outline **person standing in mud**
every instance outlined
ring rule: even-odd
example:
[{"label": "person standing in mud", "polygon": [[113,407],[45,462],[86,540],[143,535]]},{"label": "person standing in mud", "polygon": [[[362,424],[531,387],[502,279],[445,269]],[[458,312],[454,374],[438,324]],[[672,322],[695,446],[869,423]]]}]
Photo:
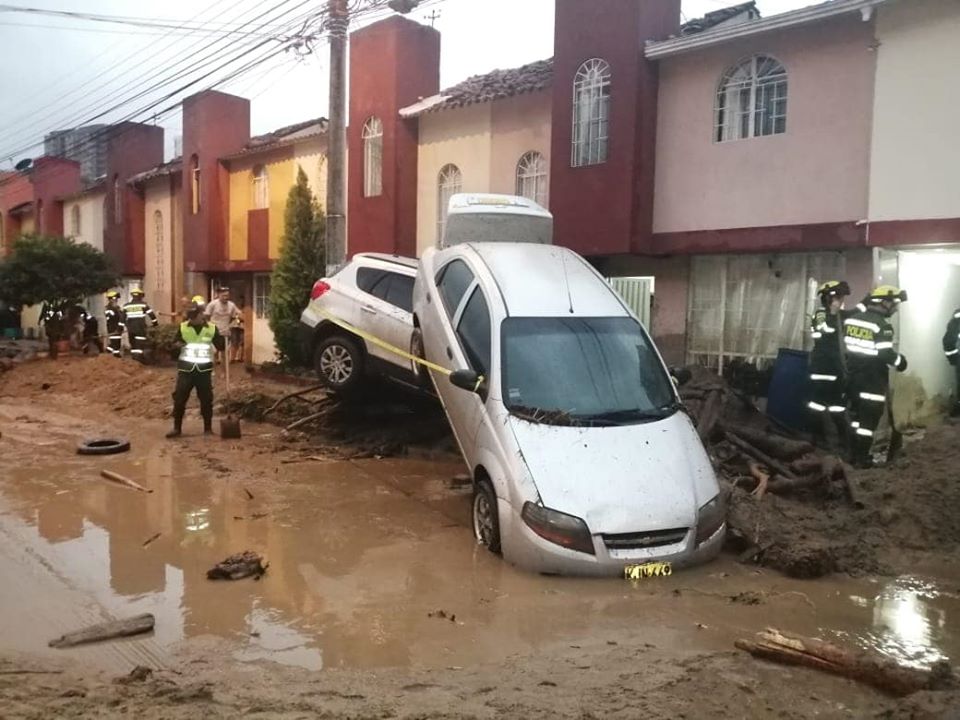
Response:
[{"label": "person standing in mud", "polygon": [[135,288],[131,292],[131,300],[123,306],[123,319],[126,329],[131,349],[131,355],[137,360],[142,362],[147,344],[146,332],[148,327],[152,327],[158,325],[158,320],[152,308],[145,302],[143,289]]},{"label": "person standing in mud", "polygon": [[241,317],[241,312],[237,306],[230,298],[230,289],[224,286],[219,288],[218,297],[210,302],[206,307],[205,312],[206,316],[215,324],[220,334],[225,338],[229,339],[231,326],[235,318]]},{"label": "person standing in mud", "polygon": [[212,380],[215,350],[225,351],[225,340],[213,323],[207,322],[202,306],[196,306],[189,311],[188,320],[180,324],[179,351],[177,381],[173,395],[174,403],[173,415],[174,425],[172,430],[166,434],[166,438],[176,438],[182,434],[182,423],[186,407],[191,391],[195,389],[200,404],[205,434],[212,434],[213,404],[213,391]]},{"label": "person standing in mud", "polygon": [[953,367],[956,375],[956,382],[954,402],[950,412],[950,417],[960,417],[960,309],[957,309],[948,323],[942,341],[943,350],[948,361]]},{"label": "person standing in mud", "polygon": [[119,293],[115,290],[111,290],[106,293],[107,303],[105,310],[106,329],[108,340],[107,348],[113,357],[122,358],[122,335],[125,329],[122,311],[118,303]]},{"label": "person standing in mud", "polygon": [[815,435],[823,440],[829,449],[836,450],[846,435],[844,416],[846,410],[845,393],[846,375],[843,349],[844,345],[843,334],[845,320],[854,313],[844,310],[844,300],[850,293],[849,285],[843,281],[829,281],[822,284],[818,290],[820,306],[811,318],[811,336],[814,342],[809,364],[809,383],[810,399],[807,406],[813,417],[813,430]]},{"label": "person standing in mud", "polygon": [[893,423],[889,389],[889,368],[902,372],[908,368],[907,359],[894,348],[894,331],[889,319],[907,299],[907,292],[891,286],[880,286],[871,292],[858,306],[858,311],[846,320],[844,326],[844,342],[847,353],[848,385],[847,390],[853,463],[859,467],[867,467],[885,464],[899,449],[901,438]]}]

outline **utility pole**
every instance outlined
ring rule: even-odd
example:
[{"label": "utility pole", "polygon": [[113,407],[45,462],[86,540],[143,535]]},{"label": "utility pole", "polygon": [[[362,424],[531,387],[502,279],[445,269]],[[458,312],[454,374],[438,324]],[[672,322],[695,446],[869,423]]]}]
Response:
[{"label": "utility pole", "polygon": [[328,25],[330,49],[329,86],[329,119],[328,130],[326,206],[327,214],[326,231],[327,275],[331,275],[342,267],[346,261],[345,165],[346,161],[345,104],[346,86],[346,48],[349,20],[347,0],[328,0]]}]

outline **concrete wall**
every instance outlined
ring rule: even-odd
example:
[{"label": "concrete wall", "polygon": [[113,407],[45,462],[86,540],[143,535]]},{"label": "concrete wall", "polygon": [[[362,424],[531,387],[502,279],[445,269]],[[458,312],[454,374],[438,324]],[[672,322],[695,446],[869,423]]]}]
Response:
[{"label": "concrete wall", "polygon": [[877,22],[878,51],[875,100],[873,114],[873,141],[869,214],[872,221],[960,217],[960,183],[957,176],[960,163],[960,145],[957,141],[960,107],[956,76],[960,62],[960,5],[955,0],[912,0],[885,4],[880,7]]},{"label": "concrete wall", "polygon": [[491,105],[490,192],[512,194],[516,193],[516,173],[519,160],[527,152],[536,151],[542,154],[547,162],[547,176],[548,182],[551,147],[551,120],[552,102],[550,92],[538,92],[496,102]]},{"label": "concrete wall", "polygon": [[462,172],[462,188],[464,192],[488,192],[491,186],[491,103],[427,114],[420,118],[418,166],[417,219],[417,254],[437,242],[438,202],[438,174],[445,165],[454,163]]},{"label": "concrete wall", "polygon": [[[102,251],[104,244],[104,210],[105,192],[92,193],[72,200],[63,201],[63,221],[64,234],[80,242],[86,243]],[[80,215],[80,234],[74,234],[73,221],[74,208],[78,208]]]},{"label": "concrete wall", "polygon": [[[856,13],[812,26],[765,34],[661,61],[654,211],[654,231],[660,233],[748,227],[793,225],[860,220],[866,218],[873,83],[875,59],[872,23],[864,23]],[[787,128],[784,134],[719,143],[714,141],[716,92],[723,73],[743,58],[756,53],[772,55],[782,62],[788,74]],[[902,108],[910,114],[917,106]]]}]

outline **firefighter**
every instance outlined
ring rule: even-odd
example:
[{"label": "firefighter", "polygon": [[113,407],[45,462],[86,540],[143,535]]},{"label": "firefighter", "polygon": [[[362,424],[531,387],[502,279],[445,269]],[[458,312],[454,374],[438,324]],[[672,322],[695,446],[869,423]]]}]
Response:
[{"label": "firefighter", "polygon": [[843,329],[844,320],[854,313],[844,310],[844,299],[851,294],[848,284],[843,281],[829,281],[822,284],[818,290],[820,306],[811,318],[811,336],[814,343],[809,362],[810,399],[807,406],[814,418],[814,432],[825,440],[828,447],[836,448],[840,439],[847,434],[843,417],[846,410],[845,397],[845,373]]},{"label": "firefighter", "polygon": [[106,329],[108,338],[108,350],[115,358],[122,358],[122,335],[125,329],[123,318],[123,313],[118,303],[119,293],[114,290],[106,292],[107,304],[105,310]]},{"label": "firefighter", "polygon": [[[894,348],[894,331],[889,319],[907,299],[907,292],[891,286],[880,286],[871,292],[858,307],[858,311],[844,321],[844,334],[848,377],[847,390],[853,460],[859,468],[884,463],[899,450],[900,436],[893,425],[889,391],[889,368],[902,372],[907,369],[907,359]],[[888,433],[889,441],[884,449],[880,436]]]},{"label": "firefighter", "polygon": [[214,364],[214,349],[224,351],[225,341],[214,324],[207,322],[202,307],[194,307],[188,311],[188,320],[180,324],[178,369],[176,386],[174,393],[173,428],[165,437],[174,438],[181,436],[183,418],[190,393],[195,388],[200,404],[205,434],[212,434],[213,402],[213,393],[212,380]]},{"label": "firefighter", "polygon": [[148,327],[152,327],[158,325],[158,320],[152,308],[145,302],[143,290],[135,287],[131,292],[131,300],[123,306],[123,321],[125,325],[131,350],[131,354],[136,360],[143,361],[147,342],[146,332]]},{"label": "firefighter", "polygon": [[948,361],[954,368],[956,375],[956,386],[954,403],[950,413],[950,417],[960,417],[960,309],[957,309],[948,323],[942,341],[943,350]]}]

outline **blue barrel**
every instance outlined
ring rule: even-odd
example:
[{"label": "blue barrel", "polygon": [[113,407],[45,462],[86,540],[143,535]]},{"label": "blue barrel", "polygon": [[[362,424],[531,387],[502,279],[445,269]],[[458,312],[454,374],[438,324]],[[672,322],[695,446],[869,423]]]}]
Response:
[{"label": "blue barrel", "polygon": [[780,348],[778,354],[769,386],[767,402],[767,414],[786,426],[801,431],[807,423],[807,414],[805,410],[808,392],[808,352],[797,350]]}]

